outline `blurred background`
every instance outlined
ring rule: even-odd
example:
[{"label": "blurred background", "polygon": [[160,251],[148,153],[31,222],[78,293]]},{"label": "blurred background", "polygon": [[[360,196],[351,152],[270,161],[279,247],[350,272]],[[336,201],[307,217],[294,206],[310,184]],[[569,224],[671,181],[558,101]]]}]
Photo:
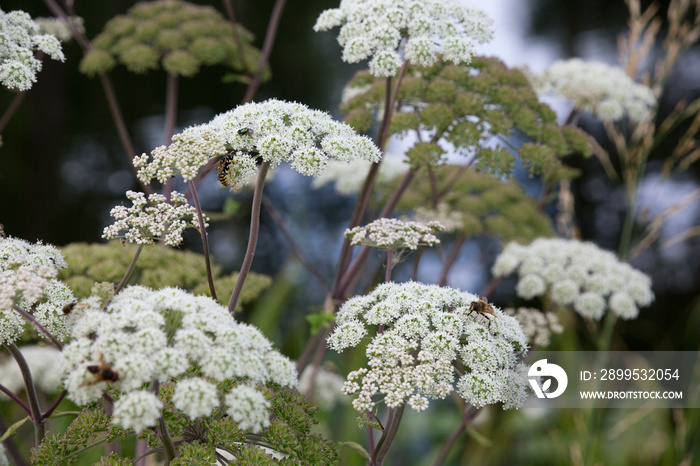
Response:
[{"label": "blurred background", "polygon": [[[123,201],[126,189],[139,189],[118,138],[98,79],[87,77],[76,70],[83,53],[74,41],[64,44],[66,63],[44,60],[42,72],[2,134],[0,153],[0,220],[8,235],[60,245],[78,241],[99,242],[103,228],[110,223],[109,210]],[[468,3],[486,10],[496,23],[495,41],[477,48],[478,53],[496,56],[510,66],[525,66],[540,72],[557,59],[576,56],[616,64],[616,37],[626,29],[627,11],[623,1],[500,0]],[[312,27],[320,11],[337,6],[335,1],[310,0],[287,3],[270,61],[272,79],[260,87],[256,101],[272,97],[303,103],[341,118],[338,108],[343,87],[361,65],[342,63],[335,33],[314,33]],[[700,241],[696,236],[672,248],[652,248],[635,259],[634,265],[652,276],[657,299],[652,307],[643,309],[639,319],[621,324],[626,340],[632,349],[697,349],[698,338],[694,330],[700,322]],[[282,214],[303,250],[324,274],[332,275],[339,245],[354,199],[337,195],[330,186],[319,192],[310,189],[310,179],[282,168],[265,192]],[[583,173],[573,184],[577,219],[582,238],[607,249],[616,250],[624,216],[624,197],[621,187],[611,184],[594,156],[586,160],[568,160]],[[136,75],[117,65],[111,74],[121,108],[139,154],[164,143],[165,72],[159,71]],[[182,78],[179,87],[177,129],[205,122],[240,103],[245,89],[241,83],[224,83],[225,68],[204,66],[195,78]],[[664,147],[656,151],[640,188],[639,213],[653,216],[698,187],[698,164],[680,176],[665,180],[658,175]],[[477,240],[465,246],[448,284],[477,292],[489,281],[488,270],[499,245],[486,248]],[[287,244],[266,213],[253,270],[272,275],[298,269]],[[679,60],[663,96],[660,115],[668,114],[679,100],[700,97],[698,48],[694,47]],[[212,223],[211,240],[216,261],[230,269],[238,267],[247,236],[247,221],[242,217]],[[75,2],[76,12],[85,19],[86,36],[94,38],[111,17],[125,12],[135,1],[93,2]],[[255,46],[261,46],[274,1],[261,0],[253,2],[234,1],[237,20],[256,35]],[[661,231],[663,239],[700,223],[697,201],[671,217]],[[218,213],[231,193],[219,187],[213,175],[200,187],[203,209]],[[288,289],[291,314],[323,297],[311,278],[301,297]],[[33,17],[51,15],[41,0],[3,0],[2,10],[24,9]],[[606,145],[600,123],[584,116],[579,124]],[[495,297],[504,304],[514,297],[511,286],[501,285]],[[538,180],[519,176],[528,193],[539,194]],[[244,217],[251,193],[233,193]],[[5,110],[15,95],[4,88],[0,92],[0,110]],[[570,109],[564,101],[550,102],[563,120]],[[191,235],[188,247],[198,250],[196,235]],[[297,274],[292,280],[306,280],[307,274]],[[221,3],[208,3],[223,11]]]},{"label": "blurred background", "polygon": [[[32,241],[40,240],[60,246],[73,242],[101,242],[102,229],[111,222],[109,209],[124,201],[125,190],[139,189],[118,138],[99,80],[78,73],[78,64],[83,54],[75,41],[64,44],[66,63],[44,60],[38,79],[3,132],[0,150],[0,220],[6,234]],[[627,28],[627,10],[623,0],[476,0],[465,3],[484,9],[496,23],[495,41],[477,49],[478,53],[498,57],[510,66],[525,66],[541,72],[558,58],[578,57],[615,64],[617,60],[616,40]],[[364,65],[343,64],[335,31],[317,34],[311,29],[321,11],[338,6],[338,0],[289,0],[285,9],[270,61],[272,79],[262,85],[254,100],[275,98],[304,103],[342,118],[338,108],[345,83]],[[700,339],[700,240],[697,235],[671,248],[651,247],[631,263],[652,277],[657,300],[635,320],[618,322],[616,349],[697,351]],[[263,299],[268,307],[274,304],[274,318],[247,308],[247,318],[258,325],[293,359],[301,349],[298,332],[308,332],[304,315],[320,309],[325,293],[304,270],[266,211],[252,270],[275,277],[275,283]],[[326,277],[332,278],[342,237],[356,199],[337,195],[331,186],[312,191],[309,179],[281,167],[265,191],[305,254]],[[591,240],[604,249],[616,250],[625,214],[624,190],[609,181],[596,157],[566,161],[582,172],[572,184],[577,225],[583,240]],[[159,71],[136,76],[118,65],[111,74],[120,105],[139,154],[164,143],[165,72]],[[205,212],[220,213],[232,195],[238,210],[235,216],[216,217],[211,223],[210,242],[215,261],[232,271],[239,266],[248,235],[250,192],[233,193],[220,188],[213,172],[201,186],[200,196]],[[205,66],[195,78],[180,79],[177,130],[205,122],[240,103],[246,88],[240,83],[224,83],[225,69]],[[639,191],[638,215],[653,217],[699,187],[700,170],[697,164],[679,176],[663,179],[659,173],[667,146],[660,146],[652,156]],[[475,238],[465,245],[447,284],[478,293],[489,281],[492,261],[502,245],[488,238]],[[667,115],[681,99],[691,100],[700,97],[700,50],[694,46],[677,63],[660,102],[660,117]],[[75,1],[76,13],[84,18],[87,37],[94,38],[111,17],[125,12],[135,1]],[[255,46],[261,47],[274,0],[233,1],[237,20],[256,35]],[[661,240],[700,224],[700,203],[693,203],[671,216],[661,231]],[[552,445],[523,436],[517,444],[524,464],[567,464],[543,461]],[[492,436],[500,429],[505,437],[531,430],[539,414],[532,411],[505,424],[492,424]],[[22,9],[34,18],[51,14],[41,0],[2,0],[3,11]],[[515,297],[513,281],[503,281],[492,298],[500,306],[521,304]],[[579,125],[610,149],[598,120],[583,115]],[[498,464],[510,455],[490,449],[488,454],[472,456],[473,464]],[[394,464],[433,445],[427,437],[394,459]],[[449,434],[451,429],[433,417],[428,421],[432,439]],[[539,180],[515,173],[527,192],[537,196],[541,188]],[[427,425],[408,415],[402,434],[411,439],[413,421],[418,431]],[[0,113],[6,109],[15,95],[3,87],[0,91]],[[667,428],[675,414],[665,412],[650,424]],[[571,111],[564,101],[550,102],[562,119]],[[197,251],[202,250],[196,235],[191,234],[185,247]],[[408,280],[410,267],[396,269],[395,280]],[[629,464],[629,457],[620,458],[611,453],[609,464]],[[423,273],[426,281],[432,281],[429,259]],[[665,442],[648,444],[664,452],[671,436]],[[221,2],[192,2],[211,5],[223,12]],[[652,433],[637,433],[640,440],[652,439]],[[476,453],[487,444],[476,441]],[[667,2],[657,2],[663,12]],[[539,435],[553,424],[544,424]],[[642,234],[641,224],[633,239]]]}]

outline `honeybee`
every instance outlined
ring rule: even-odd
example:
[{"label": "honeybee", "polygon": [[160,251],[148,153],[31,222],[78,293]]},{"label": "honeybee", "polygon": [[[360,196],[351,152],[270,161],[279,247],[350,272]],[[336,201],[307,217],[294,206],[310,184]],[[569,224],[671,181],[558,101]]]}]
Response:
[{"label": "honeybee", "polygon": [[243,155],[241,151],[233,151],[221,158],[218,168],[218,178],[221,184],[226,187],[230,187],[238,191],[242,189],[232,181],[236,173],[233,168],[233,164],[241,162],[239,158],[238,160],[234,157],[242,157]]},{"label": "honeybee", "polygon": [[93,378],[85,383],[85,385],[92,385],[102,381],[115,382],[119,380],[119,373],[111,367],[111,365],[106,362],[103,355],[99,352],[98,357],[98,363],[86,367],[87,371],[92,374]]},{"label": "honeybee", "polygon": [[65,315],[69,315],[73,310],[78,303],[76,302],[72,302],[70,303],[65,305],[62,309],[62,313]]},{"label": "honeybee", "polygon": [[73,314],[73,312],[76,306],[85,306],[85,304],[79,303],[77,301],[66,304],[62,309],[62,313],[66,316],[73,315],[82,315],[78,313]]},{"label": "honeybee", "polygon": [[488,329],[490,330],[491,321],[491,317],[489,315],[496,317],[493,307],[488,303],[482,300],[474,301],[470,304],[469,311],[470,311],[468,315],[471,315],[472,312],[476,312],[476,313],[485,317],[488,321]]}]

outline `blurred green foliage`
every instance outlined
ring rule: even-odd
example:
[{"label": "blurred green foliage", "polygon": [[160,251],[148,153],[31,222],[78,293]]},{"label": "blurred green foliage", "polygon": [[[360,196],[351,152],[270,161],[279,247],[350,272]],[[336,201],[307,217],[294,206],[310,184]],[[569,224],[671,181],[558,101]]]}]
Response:
[{"label": "blurred green foliage", "polygon": [[[138,246],[113,241],[105,244],[73,243],[60,248],[68,264],[68,268],[61,270],[58,277],[71,287],[78,298],[84,298],[90,295],[94,284],[104,282],[119,283],[128,267]],[[211,296],[208,285],[204,257],[194,252],[177,250],[162,246],[144,247],[139,257],[128,284],[137,284],[156,289],[166,287],[177,287],[193,293]],[[242,291],[237,310],[242,306],[255,301],[270,285],[272,281],[270,277],[261,274],[249,273]],[[230,292],[234,287],[238,272],[226,275],[221,266],[212,262],[212,273],[217,294]],[[227,299],[228,295],[224,294],[220,299]]]},{"label": "blurred green foliage", "polygon": [[[214,7],[198,5],[179,0],[160,0],[138,3],[129,9],[126,14],[116,16],[107,23],[100,34],[93,39],[93,47],[80,62],[80,72],[92,76],[101,72],[108,72],[118,63],[125,65],[128,70],[135,73],[141,73],[162,68],[170,74],[186,77],[191,77],[198,73],[201,66],[222,65],[247,74],[255,71],[261,52],[252,45],[254,38],[253,34],[239,24],[232,25]],[[265,68],[263,80],[269,79],[269,68]]]},{"label": "blurred green foliage", "polygon": [[[459,154],[476,156],[475,169],[499,176],[511,176],[515,162],[515,156],[508,147],[484,144],[493,137],[497,137],[507,146],[511,145],[504,138],[513,134],[515,128],[530,139],[519,147],[510,147],[532,174],[541,174],[550,181],[574,176],[576,171],[563,165],[560,158],[576,152],[587,156],[592,153],[586,134],[577,128],[558,126],[555,114],[548,105],[541,103],[521,71],[509,68],[494,57],[474,57],[469,66],[455,65],[442,60],[429,67],[408,66],[397,95],[397,103],[390,129],[391,134],[405,134],[412,131],[420,135],[418,141],[406,152],[413,169],[441,164],[446,148],[441,141],[451,144]],[[359,131],[366,132],[384,107],[386,79],[376,78],[364,70],[357,73],[345,89],[352,96],[340,108],[347,115],[345,120]]]}]

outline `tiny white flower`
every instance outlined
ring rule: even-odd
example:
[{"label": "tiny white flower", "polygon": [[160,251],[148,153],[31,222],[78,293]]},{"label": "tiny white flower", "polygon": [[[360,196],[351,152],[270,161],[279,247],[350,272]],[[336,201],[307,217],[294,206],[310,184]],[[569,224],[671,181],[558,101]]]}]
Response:
[{"label": "tiny white flower", "polygon": [[210,415],[219,404],[217,389],[215,385],[200,378],[191,378],[178,381],[173,394],[173,402],[175,407],[192,419]]},{"label": "tiny white flower", "polygon": [[228,408],[226,412],[238,424],[241,429],[257,432],[270,425],[268,410],[270,403],[263,394],[254,388],[244,384],[242,384],[233,388],[231,392],[225,396],[225,403]]},{"label": "tiny white flower", "polygon": [[162,407],[162,402],[154,394],[144,391],[134,391],[117,400],[114,405],[114,409],[112,417],[112,423],[119,426],[139,433],[149,427],[155,426],[158,421]]}]

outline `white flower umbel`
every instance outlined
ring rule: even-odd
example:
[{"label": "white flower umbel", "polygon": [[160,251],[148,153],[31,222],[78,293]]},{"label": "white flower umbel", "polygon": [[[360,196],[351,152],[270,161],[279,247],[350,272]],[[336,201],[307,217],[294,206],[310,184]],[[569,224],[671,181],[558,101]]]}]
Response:
[{"label": "white flower umbel", "polygon": [[[352,406],[360,412],[371,411],[379,401],[391,408],[407,403],[417,412],[427,408],[430,399],[444,398],[454,391],[476,407],[503,401],[504,408],[520,407],[527,395],[527,376],[517,359],[527,352],[526,338],[516,319],[493,307],[493,314],[485,315],[470,311],[470,304],[479,300],[478,296],[446,287],[410,282],[404,284],[390,283],[379,285],[370,295],[354,297],[343,304],[337,316],[335,329],[328,339],[329,348],[339,352],[359,344],[365,336],[377,332],[377,325],[382,330],[369,340],[366,351],[369,360],[366,366],[350,373],[343,389],[345,394],[359,393]],[[473,380],[494,380],[488,389],[475,386]]]},{"label": "white flower umbel", "polygon": [[550,338],[552,334],[559,334],[563,332],[563,328],[555,314],[550,312],[544,313],[537,309],[520,307],[516,309],[510,308],[504,310],[507,314],[515,317],[519,322],[524,332],[528,339],[528,342],[538,347],[544,347],[550,344]]},{"label": "white flower umbel", "polygon": [[405,59],[417,65],[432,65],[437,59],[437,54],[442,53],[445,58],[455,63],[468,63],[472,57],[474,44],[489,42],[493,36],[492,22],[482,10],[465,7],[456,0],[418,0],[410,1],[388,0],[342,0],[339,7],[324,11],[319,17],[314,27],[314,31],[324,31],[340,26],[338,41],[343,48],[343,60],[351,64],[371,57],[369,68],[373,76],[395,76]]},{"label": "white flower umbel", "polygon": [[295,170],[304,175],[317,176],[324,172],[328,162],[334,160],[348,162],[358,159],[376,163],[381,157],[380,151],[369,138],[357,134],[349,125],[336,121],[327,113],[309,108],[302,104],[271,99],[260,103],[247,103],[214,118],[211,122],[189,129],[173,138],[175,142],[167,148],[159,147],[151,153],[135,158],[134,165],[139,169],[138,178],[148,184],[155,178],[162,182],[179,173],[186,182],[193,179],[199,169],[206,164],[209,158],[233,151],[243,156],[236,157],[230,165],[230,185],[243,186],[255,171],[258,159],[268,162],[272,168],[287,160]]},{"label": "white flower umbel", "polygon": [[435,221],[424,224],[413,221],[404,221],[392,218],[381,218],[362,227],[357,227],[346,230],[345,237],[350,240],[352,245],[364,245],[389,250],[402,249],[406,248],[414,250],[421,246],[432,246],[440,242],[434,234],[445,229],[440,223]]},{"label": "white flower umbel", "polygon": [[62,51],[60,42],[55,36],[48,34],[39,34],[39,26],[26,12],[19,10],[6,13],[0,9],[0,83],[9,89],[21,91],[30,89],[36,81],[36,74],[41,70],[42,64],[34,55],[34,51],[41,51],[54,60],[64,61],[65,57]]},{"label": "white flower umbel", "polygon": [[170,146],[160,146],[153,150],[150,155],[144,153],[139,157],[135,157],[133,163],[135,167],[139,169],[137,175],[140,181],[149,185],[153,179],[157,179],[160,183],[164,183],[177,174],[181,175],[185,182],[193,180],[201,167],[205,165],[211,157],[223,155],[227,153],[224,140],[220,135],[204,126],[195,126],[173,136]]},{"label": "white flower umbel", "polygon": [[23,332],[25,323],[23,318],[12,309],[13,303],[18,305],[34,315],[38,322],[52,331],[57,338],[62,339],[67,332],[65,317],[61,311],[64,306],[74,300],[71,290],[64,284],[55,279],[58,270],[67,266],[62,254],[53,246],[40,243],[33,244],[20,239],[0,237],[0,343],[16,341]]},{"label": "white flower umbel", "polygon": [[640,307],[648,306],[654,299],[649,277],[625,263],[621,263],[613,253],[602,250],[592,243],[584,243],[574,240],[552,239],[537,239],[527,247],[514,243],[509,243],[498,257],[492,269],[493,276],[505,276],[515,272],[520,276],[516,289],[517,294],[527,300],[549,293],[552,300],[561,305],[570,305],[585,318],[599,320],[607,308],[622,319],[632,319],[637,317]]},{"label": "white flower umbel", "polygon": [[[109,214],[117,221],[104,229],[102,237],[106,239],[123,238],[132,243],[141,244],[152,244],[163,236],[166,244],[174,247],[179,245],[182,241],[182,233],[186,228],[191,227],[199,230],[199,226],[196,216],[196,209],[188,204],[185,195],[172,190],[169,203],[163,194],[151,194],[147,200],[143,192],[127,191],[126,196],[133,203],[132,207],[128,208],[122,205],[113,208]],[[205,222],[209,219],[205,217]]]},{"label": "white flower umbel", "polygon": [[621,68],[613,67],[601,62],[585,61],[574,57],[574,59],[557,61],[545,72],[539,76],[530,76],[533,87],[540,94],[556,93],[572,101],[576,109],[593,113],[605,121],[616,121],[626,116],[635,121],[643,121],[648,119],[657,103],[652,90],[647,86],[634,82]]},{"label": "white flower umbel", "polygon": [[[153,291],[144,287],[136,286],[127,288],[115,296],[104,313],[96,300],[85,300],[72,328],[73,341],[64,347],[60,367],[68,397],[81,406],[99,399],[110,384],[122,400],[131,400],[130,395],[145,389],[155,381],[174,384],[173,405],[191,419],[211,415],[228,394],[220,392],[217,383],[232,379],[245,380],[260,397],[265,397],[256,387],[271,382],[290,387],[297,386],[297,374],[291,361],[273,349],[272,344],[254,327],[236,322],[226,309],[211,299],[203,296],[196,297],[176,288]],[[125,428],[137,430],[149,426],[154,411],[145,410],[149,420],[140,423],[128,417],[149,400],[159,406],[155,411],[160,412],[159,401],[135,394],[134,401],[124,408],[114,422]],[[266,405],[243,408],[226,403],[226,409],[238,410],[236,419],[242,428],[264,426],[268,417]],[[186,372],[189,377],[179,380]]]},{"label": "white flower umbel", "polygon": [[158,421],[162,407],[162,402],[152,393],[145,391],[135,391],[127,394],[115,402],[112,418],[113,423],[124,428],[133,430],[138,434],[147,428],[155,426]]},{"label": "white flower umbel", "polygon": [[270,425],[269,415],[266,413],[271,403],[265,398],[264,394],[247,384],[240,384],[232,389],[230,393],[225,396],[225,403],[228,407],[226,412],[232,419],[238,423],[241,429],[257,432]]}]

